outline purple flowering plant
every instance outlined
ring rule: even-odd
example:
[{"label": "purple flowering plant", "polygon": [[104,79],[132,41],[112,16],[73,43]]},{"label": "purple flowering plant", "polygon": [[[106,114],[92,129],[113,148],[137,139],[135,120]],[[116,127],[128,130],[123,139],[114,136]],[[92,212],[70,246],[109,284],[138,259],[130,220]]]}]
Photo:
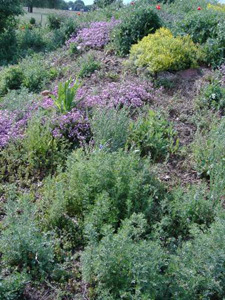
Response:
[{"label": "purple flowering plant", "polygon": [[110,40],[110,33],[114,27],[120,23],[120,21],[113,18],[112,18],[110,22],[92,22],[89,27],[82,28],[77,34],[71,36],[71,37],[66,43],[67,47],[72,43],[79,45],[82,49],[86,48],[99,49],[103,48]]}]

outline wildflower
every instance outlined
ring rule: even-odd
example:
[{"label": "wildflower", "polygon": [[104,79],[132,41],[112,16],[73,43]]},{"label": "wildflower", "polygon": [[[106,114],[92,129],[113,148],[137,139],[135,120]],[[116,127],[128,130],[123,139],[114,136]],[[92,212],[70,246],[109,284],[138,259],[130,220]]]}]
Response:
[{"label": "wildflower", "polygon": [[197,10],[201,10],[201,9],[200,5],[197,9]]},{"label": "wildflower", "polygon": [[129,4],[134,5],[135,3],[133,1]]},{"label": "wildflower", "polygon": [[77,12],[77,15],[80,16],[82,14],[79,12]]},{"label": "wildflower", "polygon": [[159,6],[158,4],[156,7],[157,10],[160,10],[161,8],[160,4]]}]

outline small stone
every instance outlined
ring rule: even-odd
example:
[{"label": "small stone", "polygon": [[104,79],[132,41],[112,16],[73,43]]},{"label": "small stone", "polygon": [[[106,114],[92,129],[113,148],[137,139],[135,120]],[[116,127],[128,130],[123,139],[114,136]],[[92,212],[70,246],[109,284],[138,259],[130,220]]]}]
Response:
[{"label": "small stone", "polygon": [[47,96],[52,93],[48,90],[45,90],[41,92],[41,95],[43,96]]}]

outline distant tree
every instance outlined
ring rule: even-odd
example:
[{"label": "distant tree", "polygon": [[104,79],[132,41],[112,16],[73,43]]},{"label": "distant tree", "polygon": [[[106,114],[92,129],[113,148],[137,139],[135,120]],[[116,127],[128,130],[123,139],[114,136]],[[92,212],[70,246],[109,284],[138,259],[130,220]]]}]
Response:
[{"label": "distant tree", "polygon": [[83,1],[81,0],[76,0],[75,3],[74,1],[73,10],[78,11],[85,10],[85,5]]},{"label": "distant tree", "polygon": [[115,0],[94,0],[94,6],[101,8],[103,8],[117,1]]},{"label": "distant tree", "polygon": [[21,1],[19,0],[0,0],[0,33],[4,31],[7,27],[9,27],[13,25],[15,21],[15,16],[22,14],[23,10],[22,11]]}]

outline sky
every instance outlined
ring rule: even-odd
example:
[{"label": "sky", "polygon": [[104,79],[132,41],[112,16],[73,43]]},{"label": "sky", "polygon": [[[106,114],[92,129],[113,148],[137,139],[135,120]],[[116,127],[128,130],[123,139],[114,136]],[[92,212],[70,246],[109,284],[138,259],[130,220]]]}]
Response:
[{"label": "sky", "polygon": [[[89,5],[93,4],[93,0],[83,0],[85,4],[85,5]],[[131,0],[125,0],[122,2],[126,3],[131,2]],[[69,2],[70,0],[66,0],[64,1]],[[74,1],[76,0],[71,0],[73,1]],[[225,0],[224,0],[224,1],[225,1]]]}]

